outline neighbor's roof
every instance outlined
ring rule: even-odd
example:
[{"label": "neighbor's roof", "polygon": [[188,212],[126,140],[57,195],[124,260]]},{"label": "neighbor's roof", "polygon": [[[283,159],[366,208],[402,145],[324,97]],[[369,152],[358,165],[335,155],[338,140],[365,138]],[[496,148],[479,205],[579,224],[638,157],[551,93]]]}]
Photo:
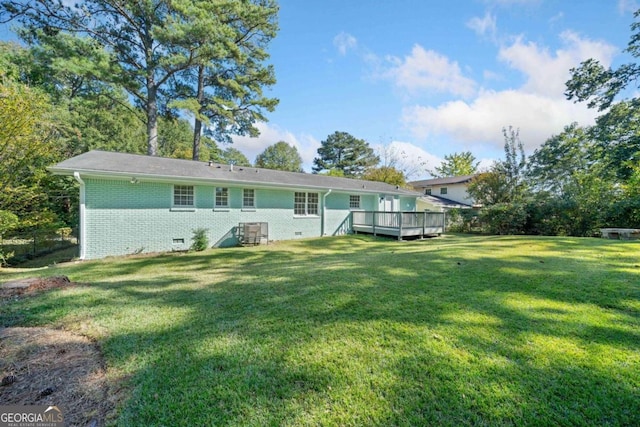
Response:
[{"label": "neighbor's roof", "polygon": [[466,204],[462,203],[441,197],[432,195],[425,195],[421,197],[420,196],[419,200],[437,206],[445,208],[470,208],[473,206]]},{"label": "neighbor's roof", "polygon": [[290,172],[240,166],[234,166],[197,161],[101,151],[88,152],[66,160],[48,168],[51,173],[63,175],[73,175],[76,171],[82,176],[112,177],[116,176],[134,178],[141,180],[164,180],[239,184],[249,184],[257,186],[343,191],[365,193],[381,193],[397,195],[419,196],[420,194],[413,191],[400,188],[385,183],[313,174]]},{"label": "neighbor's roof", "polygon": [[472,178],[476,176],[474,173],[470,175],[466,175],[453,177],[438,178],[416,181],[407,183],[413,186],[421,188],[426,187],[437,185],[453,184],[464,183],[469,182]]}]

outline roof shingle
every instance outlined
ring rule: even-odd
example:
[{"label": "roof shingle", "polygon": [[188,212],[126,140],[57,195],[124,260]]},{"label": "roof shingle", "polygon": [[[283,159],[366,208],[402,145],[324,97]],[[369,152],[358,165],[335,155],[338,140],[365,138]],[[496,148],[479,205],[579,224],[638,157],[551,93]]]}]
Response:
[{"label": "roof shingle", "polygon": [[66,160],[48,168],[53,174],[71,175],[75,172],[82,174],[102,176],[128,176],[140,179],[146,178],[185,181],[212,182],[225,182],[239,184],[248,184],[272,187],[279,187],[332,190],[365,193],[382,193],[398,195],[417,196],[421,194],[410,190],[380,182],[369,181],[312,174],[280,171],[267,169],[239,166],[235,166],[205,162],[94,150]]}]

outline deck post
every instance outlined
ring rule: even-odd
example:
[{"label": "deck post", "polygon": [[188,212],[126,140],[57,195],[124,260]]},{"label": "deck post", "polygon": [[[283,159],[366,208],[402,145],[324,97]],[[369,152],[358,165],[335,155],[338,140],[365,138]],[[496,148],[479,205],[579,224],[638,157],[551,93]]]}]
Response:
[{"label": "deck post", "polygon": [[443,211],[442,220],[442,233],[444,234],[446,231],[446,211]]},{"label": "deck post", "polygon": [[376,236],[376,211],[373,211],[372,215],[372,219],[373,235]]},{"label": "deck post", "polygon": [[426,233],[426,211],[423,211],[422,214],[423,219],[422,222],[422,233],[421,238],[425,238],[424,237]]},{"label": "deck post", "polygon": [[397,213],[398,217],[399,231],[398,235],[398,239],[399,241],[402,240],[402,220],[403,216],[401,211]]}]

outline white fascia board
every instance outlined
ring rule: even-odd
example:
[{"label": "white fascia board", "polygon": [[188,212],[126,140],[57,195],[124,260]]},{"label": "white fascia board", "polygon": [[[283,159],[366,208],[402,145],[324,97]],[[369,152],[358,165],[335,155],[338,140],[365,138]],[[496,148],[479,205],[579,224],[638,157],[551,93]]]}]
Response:
[{"label": "white fascia board", "polygon": [[47,170],[57,175],[72,175],[77,172],[81,174],[85,177],[104,179],[122,179],[129,180],[134,177],[140,181],[168,183],[201,184],[205,184],[215,186],[231,185],[267,189],[300,190],[327,191],[331,190],[336,193],[349,194],[386,194],[410,197],[419,197],[422,193],[407,193],[396,191],[388,191],[372,189],[349,189],[321,186],[288,184],[284,185],[276,183],[267,183],[256,181],[232,180],[216,180],[209,178],[198,178],[178,176],[121,172],[109,172],[80,169],[64,169],[51,167]]}]

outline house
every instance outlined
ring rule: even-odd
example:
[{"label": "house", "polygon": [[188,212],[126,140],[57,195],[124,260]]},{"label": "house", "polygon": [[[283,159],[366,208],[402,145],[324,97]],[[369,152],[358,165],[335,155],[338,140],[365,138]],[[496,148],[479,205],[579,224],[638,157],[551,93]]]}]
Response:
[{"label": "house", "polygon": [[80,259],[92,259],[113,255],[190,249],[194,229],[205,228],[210,242],[215,246],[232,246],[240,243],[244,232],[260,233],[259,240],[284,240],[308,237],[337,235],[352,232],[351,220],[353,211],[415,212],[418,193],[384,183],[342,178],[194,161],[101,151],[91,151],[69,159],[49,168],[53,174],[74,176],[80,186]]},{"label": "house", "polygon": [[476,175],[466,175],[462,176],[430,179],[410,182],[409,185],[424,195],[417,201],[417,210],[445,211],[454,208],[460,208],[467,209],[475,206],[474,201],[467,192],[468,184]]}]

